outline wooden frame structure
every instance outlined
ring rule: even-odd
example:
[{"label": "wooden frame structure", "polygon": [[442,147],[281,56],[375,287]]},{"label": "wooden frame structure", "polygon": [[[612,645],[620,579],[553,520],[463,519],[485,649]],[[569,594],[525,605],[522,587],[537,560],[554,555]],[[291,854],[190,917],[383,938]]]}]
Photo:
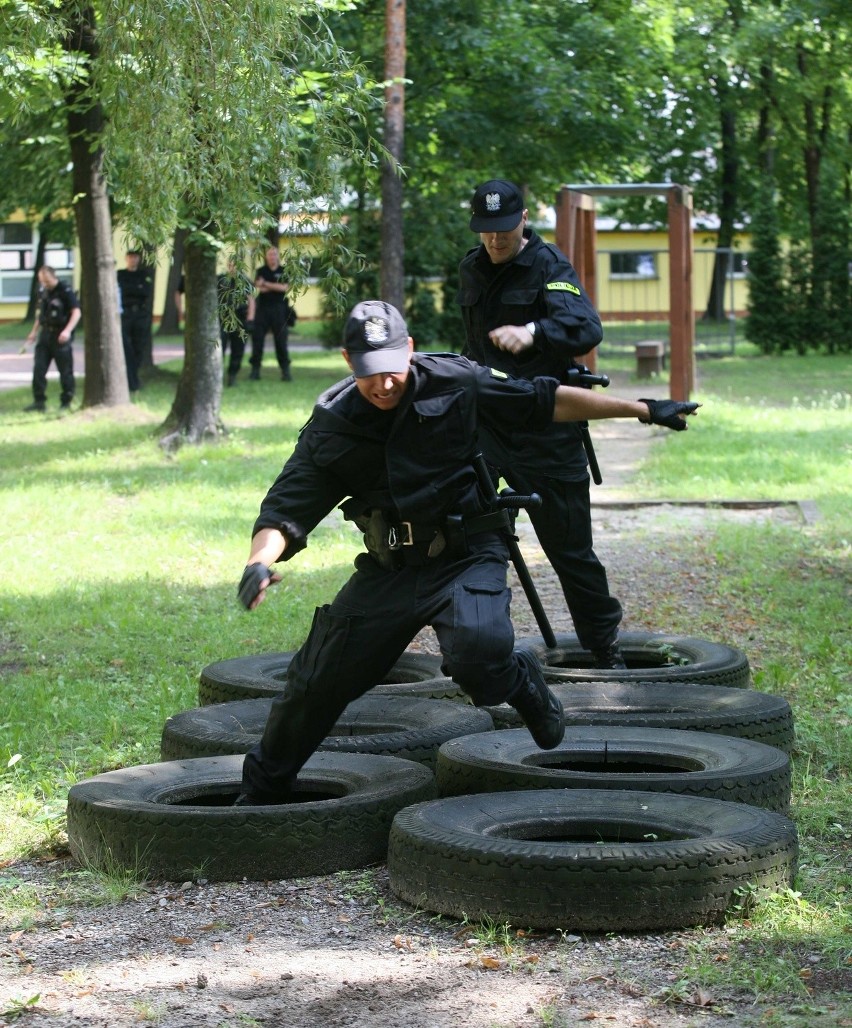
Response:
[{"label": "wooden frame structure", "polygon": [[[694,356],[695,326],[692,290],[693,239],[692,234],[692,196],[690,188],[670,183],[661,184],[565,185],[557,192],[555,238],[556,244],[570,259],[592,301],[597,305],[597,276],[595,210],[594,196],[641,195],[666,196],[668,208],[669,251],[670,369],[669,387],[671,400],[688,400],[695,383],[695,360]],[[593,351],[588,357],[589,367],[595,368],[595,355]]]}]

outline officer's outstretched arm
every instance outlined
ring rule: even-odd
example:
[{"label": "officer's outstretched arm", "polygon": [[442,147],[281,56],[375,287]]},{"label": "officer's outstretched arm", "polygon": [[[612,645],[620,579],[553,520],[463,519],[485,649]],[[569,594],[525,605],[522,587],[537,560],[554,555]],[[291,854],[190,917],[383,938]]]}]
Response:
[{"label": "officer's outstretched arm", "polygon": [[683,430],[687,428],[684,416],[694,414],[700,404],[692,402],[676,401],[663,401],[644,399],[635,401],[613,397],[584,388],[568,386],[559,386],[555,393],[554,421],[581,421],[635,417],[643,423],[663,425],[674,430]]}]

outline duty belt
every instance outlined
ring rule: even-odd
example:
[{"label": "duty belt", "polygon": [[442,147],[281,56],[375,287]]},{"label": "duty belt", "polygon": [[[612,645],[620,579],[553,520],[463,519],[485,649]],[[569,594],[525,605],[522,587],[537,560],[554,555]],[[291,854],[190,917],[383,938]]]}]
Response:
[{"label": "duty belt", "polygon": [[451,517],[443,525],[405,521],[388,523],[387,545],[390,550],[402,557],[406,563],[420,563],[439,554],[459,536],[466,538],[474,535],[511,529],[510,520],[506,509],[492,512],[467,518]]}]

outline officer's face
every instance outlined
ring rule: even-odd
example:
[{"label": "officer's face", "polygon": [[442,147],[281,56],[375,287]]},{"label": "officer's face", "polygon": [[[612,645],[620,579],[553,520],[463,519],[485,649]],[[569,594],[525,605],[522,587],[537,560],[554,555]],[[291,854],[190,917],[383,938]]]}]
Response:
[{"label": "officer's face", "polygon": [[391,410],[397,407],[405,392],[409,371],[399,373],[382,373],[362,378],[355,378],[356,386],[361,394],[367,401],[381,410]]},{"label": "officer's face", "polygon": [[[405,392],[409,375],[409,368],[402,372],[384,372],[368,376],[355,378],[356,387],[364,399],[371,404],[381,410],[391,410],[396,408],[400,402]],[[343,349],[343,356],[352,370],[352,364],[347,352]],[[413,342],[409,339],[409,354],[413,349]]]},{"label": "officer's face", "polygon": [[519,253],[524,244],[523,232],[527,219],[527,211],[525,210],[518,225],[514,229],[504,232],[485,232],[478,234],[492,263],[498,264],[510,261]]}]

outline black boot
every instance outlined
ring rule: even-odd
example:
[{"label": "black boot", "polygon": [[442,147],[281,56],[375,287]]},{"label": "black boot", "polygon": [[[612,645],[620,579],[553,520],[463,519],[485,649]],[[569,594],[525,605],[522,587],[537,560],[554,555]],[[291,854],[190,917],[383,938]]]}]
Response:
[{"label": "black boot", "polygon": [[507,700],[520,715],[537,745],[542,749],[552,749],[561,743],[565,731],[563,706],[559,700],[548,687],[544,679],[540,663],[535,655],[527,651],[518,650],[515,654],[522,667],[527,673],[527,681]]},{"label": "black boot", "polygon": [[253,366],[249,375],[250,380],[260,380],[260,370],[257,366]]},{"label": "black boot", "polygon": [[614,670],[626,670],[627,666],[624,659],[617,642],[613,642],[610,646],[592,650],[595,669]]},{"label": "black boot", "polygon": [[245,792],[241,792],[233,802],[233,806],[246,806],[246,807],[275,805],[286,801],[283,797],[279,799],[267,796]]}]

